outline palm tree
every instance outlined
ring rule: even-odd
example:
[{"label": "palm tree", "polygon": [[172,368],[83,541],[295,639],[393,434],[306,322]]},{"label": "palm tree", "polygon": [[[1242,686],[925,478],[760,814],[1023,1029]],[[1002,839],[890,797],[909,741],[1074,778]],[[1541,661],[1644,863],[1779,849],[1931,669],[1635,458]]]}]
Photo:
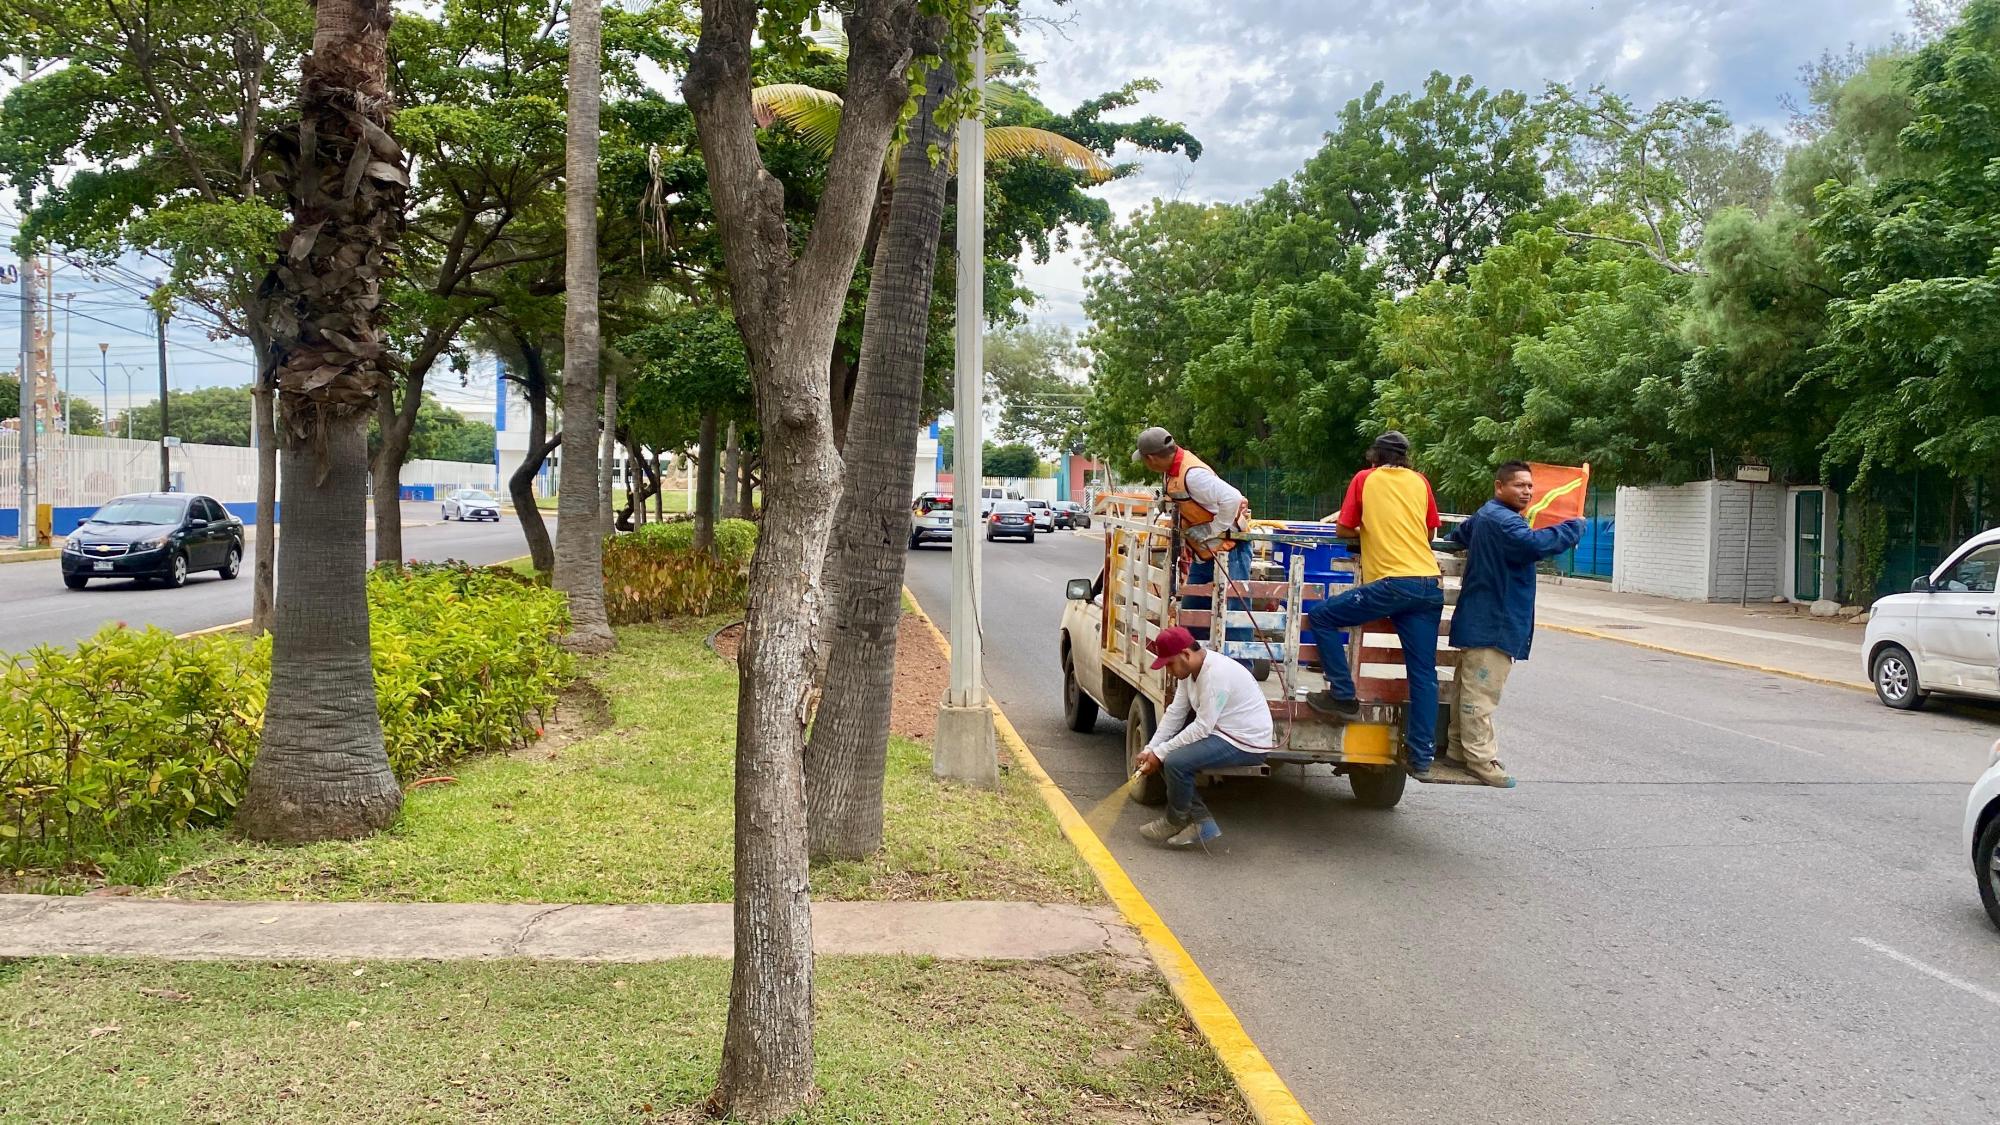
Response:
[{"label": "palm tree", "polygon": [[[902,151],[893,154],[878,191],[878,215],[886,214],[879,244],[871,244],[871,273],[851,424],[844,444],[845,480],[826,567],[831,604],[821,651],[840,653],[824,670],[825,683],[806,756],[809,844],[815,858],[861,858],[880,848],[883,837],[883,783],[911,494],[932,286],[952,159],[932,162],[932,148],[949,148],[950,134],[933,119],[956,85],[948,71],[927,74],[925,90]],[[825,149],[839,128],[839,96],[806,85],[784,84],[753,90],[753,107],[761,123],[783,122],[816,149]],[[1058,134],[1029,126],[992,126],[987,133],[995,160],[1043,158],[1067,165],[1094,182],[1110,177],[1111,169],[1095,151]],[[984,103],[987,113],[1005,104],[1007,87],[993,86],[1003,100]],[[1009,56],[1002,54],[989,68],[1008,66]]]},{"label": "palm tree", "polygon": [[295,842],[366,835],[390,824],[400,809],[401,793],[384,751],[374,686],[366,593],[365,495],[368,467],[365,427],[393,364],[384,338],[380,295],[400,231],[408,181],[403,152],[392,138],[387,56],[391,0],[318,0],[312,50],[301,63],[298,128],[272,145],[284,162],[292,220],[269,278],[271,359],[284,444],[281,484],[286,544],[278,559],[279,584],[289,595],[275,605],[271,679],[261,748],[235,823],[256,840]]},{"label": "palm tree", "polygon": [[554,585],[567,596],[572,629],[564,644],[581,651],[606,651],[615,643],[604,604],[599,483],[600,346],[597,219],[601,46],[601,9],[599,0],[573,0],[570,15],[570,81],[567,125],[564,404]]}]

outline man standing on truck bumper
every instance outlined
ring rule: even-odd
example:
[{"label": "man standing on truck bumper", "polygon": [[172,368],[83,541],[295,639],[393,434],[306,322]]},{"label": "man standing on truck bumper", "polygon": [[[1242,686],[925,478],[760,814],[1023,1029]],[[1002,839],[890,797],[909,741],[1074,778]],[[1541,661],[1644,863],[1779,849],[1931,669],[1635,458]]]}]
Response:
[{"label": "man standing on truck bumper", "polygon": [[[1199,458],[1179,446],[1166,428],[1152,427],[1140,433],[1137,443],[1137,456],[1149,470],[1163,475],[1164,491],[1180,519],[1185,551],[1190,560],[1186,572],[1187,585],[1217,584],[1217,556],[1223,557],[1224,584],[1246,582],[1250,574],[1250,550],[1232,536],[1248,526],[1249,508],[1244,496]],[[1210,609],[1214,601],[1197,597],[1182,600],[1184,609]],[[1235,607],[1241,600],[1226,595],[1224,606]],[[1246,631],[1238,639],[1250,639]]]},{"label": "man standing on truck bumper", "polygon": [[1142,774],[1164,769],[1169,814],[1140,828],[1145,839],[1178,849],[1215,840],[1221,832],[1196,790],[1196,778],[1200,771],[1261,764],[1274,741],[1269,706],[1257,681],[1243,665],[1228,659],[1212,659],[1187,629],[1176,626],[1161,631],[1146,647],[1157,656],[1150,667],[1165,670],[1180,683],[1151,741],[1139,757],[1138,768]]},{"label": "man standing on truck bumper", "polygon": [[1512,788],[1515,782],[1498,761],[1493,717],[1513,663],[1528,659],[1534,627],[1537,563],[1576,547],[1586,522],[1576,518],[1542,530],[1532,530],[1522,513],[1534,499],[1534,479],[1528,463],[1510,460],[1495,472],[1495,496],[1451,533],[1450,539],[1467,550],[1466,565],[1450,638],[1453,647],[1462,650],[1455,680],[1455,707],[1447,758],[1490,786]]},{"label": "man standing on truck bumper", "polygon": [[1428,780],[1433,759],[1438,700],[1436,653],[1443,603],[1441,573],[1430,541],[1440,522],[1430,482],[1411,466],[1409,440],[1399,431],[1384,432],[1367,451],[1371,467],[1354,476],[1335,521],[1341,536],[1360,536],[1362,581],[1348,592],[1321,602],[1308,615],[1330,690],[1310,694],[1306,701],[1315,711],[1342,722],[1358,718],[1359,706],[1349,661],[1334,639],[1338,631],[1388,617],[1401,640],[1409,689],[1405,736],[1408,772],[1420,780]]}]

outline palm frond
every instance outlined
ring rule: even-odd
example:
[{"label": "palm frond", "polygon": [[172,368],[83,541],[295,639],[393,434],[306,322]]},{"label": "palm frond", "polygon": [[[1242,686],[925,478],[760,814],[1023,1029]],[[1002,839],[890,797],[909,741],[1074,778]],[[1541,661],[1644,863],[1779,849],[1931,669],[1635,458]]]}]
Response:
[{"label": "palm frond", "polygon": [[1099,154],[1079,143],[1047,130],[1023,126],[993,126],[986,130],[987,155],[992,162],[1026,158],[1045,159],[1083,173],[1092,182],[1103,182],[1111,177],[1112,168]]},{"label": "palm frond", "polygon": [[808,146],[823,157],[830,158],[841,123],[842,101],[837,94],[804,84],[786,83],[757,87],[752,90],[752,110],[758,125],[764,128],[781,121],[796,133]]}]

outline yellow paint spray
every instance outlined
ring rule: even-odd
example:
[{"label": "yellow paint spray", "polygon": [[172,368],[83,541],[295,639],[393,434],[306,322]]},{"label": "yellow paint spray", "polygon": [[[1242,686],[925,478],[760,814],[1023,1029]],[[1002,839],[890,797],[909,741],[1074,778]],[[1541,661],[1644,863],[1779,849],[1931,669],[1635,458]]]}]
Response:
[{"label": "yellow paint spray", "polygon": [[1122,785],[1098,802],[1087,812],[1083,814],[1083,819],[1100,838],[1106,836],[1114,826],[1136,786],[1143,777],[1143,773],[1135,772]]}]

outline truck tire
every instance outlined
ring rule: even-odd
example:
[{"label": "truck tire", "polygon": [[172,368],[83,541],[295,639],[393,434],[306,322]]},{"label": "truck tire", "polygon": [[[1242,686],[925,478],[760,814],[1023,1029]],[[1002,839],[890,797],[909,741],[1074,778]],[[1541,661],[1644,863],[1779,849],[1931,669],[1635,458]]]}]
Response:
[{"label": "truck tire", "polygon": [[1080,733],[1089,733],[1094,729],[1099,712],[1099,704],[1082,689],[1075,677],[1068,647],[1066,643],[1063,652],[1064,696],[1064,713],[1066,724],[1070,730]]},{"label": "truck tire", "polygon": [[[1150,703],[1144,696],[1136,696],[1128,712],[1126,732],[1126,768],[1128,775],[1137,771],[1139,756],[1152,736],[1155,726]],[[1131,789],[1132,800],[1142,805],[1157,806],[1166,803],[1167,795],[1163,772],[1157,771],[1134,783]]]},{"label": "truck tire", "polygon": [[1890,708],[1912,711],[1924,708],[1929,693],[1922,688],[1915,663],[1908,651],[1898,645],[1887,645],[1876,655],[1871,669],[1875,690],[1879,701]]},{"label": "truck tire", "polygon": [[1383,767],[1357,767],[1347,775],[1358,803],[1367,808],[1384,809],[1395,807],[1400,801],[1405,791],[1407,776],[1403,769],[1393,766]]}]

